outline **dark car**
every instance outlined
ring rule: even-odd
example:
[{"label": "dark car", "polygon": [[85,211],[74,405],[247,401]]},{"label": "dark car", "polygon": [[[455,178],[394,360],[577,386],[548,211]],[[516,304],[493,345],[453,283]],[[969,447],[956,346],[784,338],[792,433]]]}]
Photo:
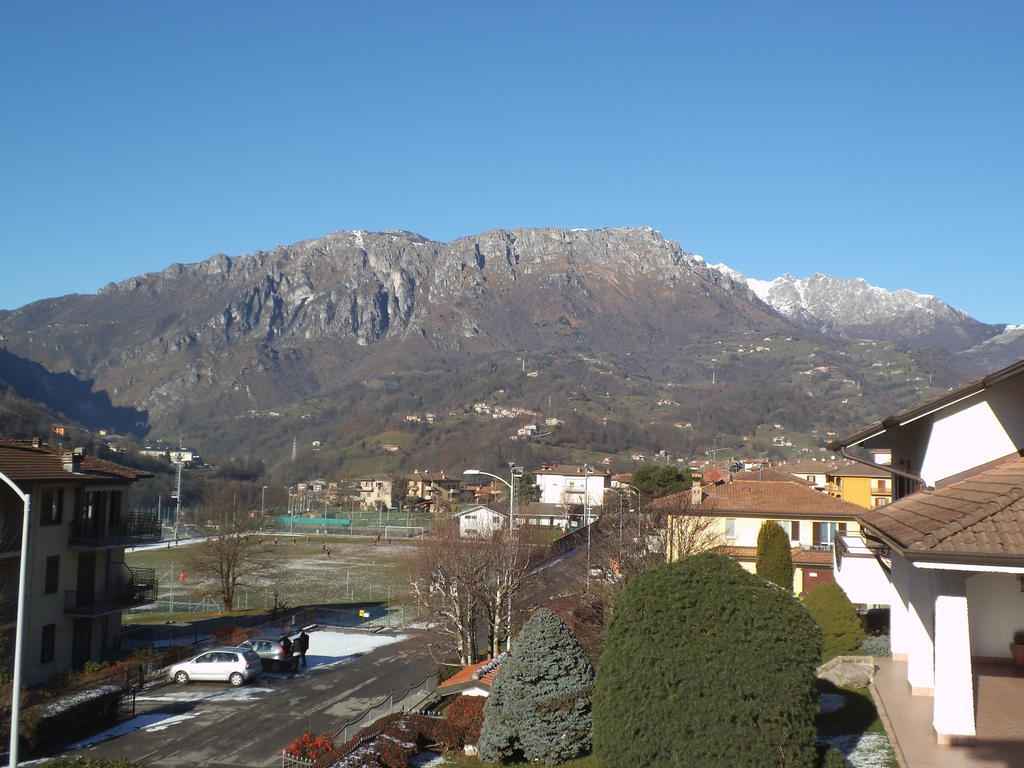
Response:
[{"label": "dark car", "polygon": [[278,671],[295,670],[297,659],[294,654],[288,655],[279,638],[273,637],[254,637],[239,644],[240,647],[248,648],[255,652],[261,659],[264,669],[268,671]]}]

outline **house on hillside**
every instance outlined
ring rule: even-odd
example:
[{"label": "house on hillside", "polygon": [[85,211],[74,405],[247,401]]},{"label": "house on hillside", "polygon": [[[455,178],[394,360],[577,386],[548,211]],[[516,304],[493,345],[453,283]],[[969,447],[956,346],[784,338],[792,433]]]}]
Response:
[{"label": "house on hillside", "polygon": [[[891,640],[894,662],[914,695],[933,697],[932,727],[939,744],[970,743],[976,738],[996,739],[975,714],[1024,710],[1024,680],[1009,680],[991,663],[1009,663],[1013,633],[1024,628],[1024,447],[1024,360],[830,443],[829,448],[868,463],[868,450],[890,450],[894,502],[883,509],[860,514],[861,535],[845,537],[837,543],[835,556],[839,583],[850,593],[891,604]],[[998,703],[989,698],[996,689],[1001,691]]]},{"label": "house on hillside", "polygon": [[746,569],[753,572],[755,568],[758,532],[765,521],[775,522],[782,527],[790,541],[794,570],[794,591],[799,594],[808,591],[819,584],[833,581],[832,543],[837,536],[857,529],[856,517],[863,510],[850,503],[815,490],[811,484],[775,469],[766,467],[762,470],[736,473],[719,483],[700,486],[656,500],[647,505],[648,510],[668,515],[667,556],[670,561],[679,557],[677,532],[685,523],[683,518],[693,516],[713,518],[721,543],[716,550],[735,559]]},{"label": "house on hillside", "polygon": [[[29,558],[24,635],[23,678],[26,685],[37,685],[59,673],[80,668],[88,661],[110,661],[117,657],[123,610],[156,601],[156,579],[154,569],[131,568],[124,563],[125,546],[160,541],[162,529],[156,513],[130,512],[123,502],[129,484],[149,474],[85,455],[81,449],[60,451],[36,441],[23,442],[0,439],[0,471],[7,482],[0,482],[0,586],[0,634],[15,632],[24,503],[8,482],[30,497],[30,519],[27,533]],[[12,661],[13,643],[7,643],[0,664],[6,670]]]},{"label": "house on hillside", "polygon": [[572,505],[597,507],[603,505],[605,492],[611,485],[611,472],[606,469],[575,465],[554,465],[544,465],[539,469],[532,472],[536,484],[540,490],[540,501],[548,504]]}]

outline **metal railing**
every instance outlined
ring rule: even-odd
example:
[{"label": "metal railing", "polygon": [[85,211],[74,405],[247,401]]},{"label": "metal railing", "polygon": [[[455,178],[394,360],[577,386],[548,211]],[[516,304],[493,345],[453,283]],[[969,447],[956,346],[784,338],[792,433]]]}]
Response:
[{"label": "metal railing", "polygon": [[130,512],[107,524],[99,519],[84,519],[70,521],[69,544],[73,546],[90,547],[125,546],[146,543],[154,543],[160,541],[162,536],[162,528],[158,516],[153,512]]},{"label": "metal railing", "polygon": [[100,589],[87,591],[77,590],[66,590],[64,612],[69,615],[88,616],[95,616],[145,604],[156,600],[157,595],[155,569],[129,568],[131,575],[130,581],[119,583],[109,583]]}]

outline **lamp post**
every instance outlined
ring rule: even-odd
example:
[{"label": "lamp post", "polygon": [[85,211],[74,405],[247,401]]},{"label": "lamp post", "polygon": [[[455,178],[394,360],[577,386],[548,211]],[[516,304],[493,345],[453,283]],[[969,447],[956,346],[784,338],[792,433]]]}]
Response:
[{"label": "lamp post", "polygon": [[20,709],[21,665],[23,653],[25,615],[27,591],[28,548],[31,500],[30,494],[24,492],[5,474],[0,471],[0,480],[7,484],[21,500],[23,506],[17,611],[13,665],[10,735],[9,746],[9,766],[18,766],[18,748]]},{"label": "lamp post", "polygon": [[591,571],[591,529],[590,506],[589,483],[589,478],[592,468],[590,465],[584,465],[584,512],[585,524],[587,528],[587,541],[586,579],[585,581],[588,594],[589,590]]},{"label": "lamp post", "polygon": [[268,486],[264,485],[263,484],[261,494],[261,525],[263,525],[262,519],[265,513],[265,493]]},{"label": "lamp post", "polygon": [[[485,475],[498,480],[507,486],[510,492],[509,505],[509,538],[510,554],[514,544],[512,536],[515,506],[515,484],[517,477],[521,478],[523,468],[510,462],[508,466],[510,471],[510,482],[494,474],[475,469],[464,470],[463,475]],[[512,605],[512,591],[510,582],[507,592],[508,603],[507,608],[507,625],[506,650],[511,651],[511,627]],[[511,556],[510,558],[510,569],[511,567]]]}]

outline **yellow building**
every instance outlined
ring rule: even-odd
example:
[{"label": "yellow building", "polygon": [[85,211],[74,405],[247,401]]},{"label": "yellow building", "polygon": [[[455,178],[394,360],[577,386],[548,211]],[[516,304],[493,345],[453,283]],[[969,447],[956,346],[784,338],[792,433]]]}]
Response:
[{"label": "yellow building", "polygon": [[779,468],[797,477],[812,482],[816,488],[836,497],[865,508],[872,509],[886,505],[892,501],[892,485],[891,474],[883,470],[853,461],[821,461],[806,460],[778,466]]},{"label": "yellow building", "polygon": [[767,519],[779,524],[789,537],[794,566],[794,591],[800,595],[821,583],[833,581],[833,543],[837,535],[858,532],[856,517],[863,510],[852,503],[816,490],[811,482],[771,468],[735,474],[729,479],[656,500],[647,509],[668,515],[667,559],[672,560],[688,553],[695,521],[710,521],[716,550],[734,558],[747,570],[754,572],[758,531]]}]

